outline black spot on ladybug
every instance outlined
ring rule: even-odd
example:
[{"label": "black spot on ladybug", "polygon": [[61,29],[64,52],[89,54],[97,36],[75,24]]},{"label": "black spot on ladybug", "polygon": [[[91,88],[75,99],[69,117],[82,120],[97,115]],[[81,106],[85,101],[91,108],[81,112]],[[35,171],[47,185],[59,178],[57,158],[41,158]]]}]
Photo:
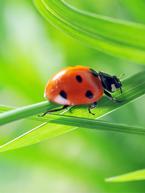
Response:
[{"label": "black spot on ladybug", "polygon": [[89,90],[88,90],[85,95],[86,97],[90,99],[93,98],[93,93]]},{"label": "black spot on ladybug", "polygon": [[80,83],[83,81],[81,76],[79,75],[77,75],[76,78],[76,80]]},{"label": "black spot on ladybug", "polygon": [[67,99],[67,95],[65,91],[63,90],[61,90],[59,94],[60,94],[60,96],[66,99]]}]

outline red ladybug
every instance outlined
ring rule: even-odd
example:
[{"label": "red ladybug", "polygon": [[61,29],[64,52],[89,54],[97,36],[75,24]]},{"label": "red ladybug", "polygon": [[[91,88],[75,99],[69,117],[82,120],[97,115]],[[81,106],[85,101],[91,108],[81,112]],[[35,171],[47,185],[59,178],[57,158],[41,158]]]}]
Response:
[{"label": "red ladybug", "polygon": [[112,76],[108,74],[101,72],[97,72],[94,70],[88,67],[80,66],[76,66],[74,67],[68,67],[58,73],[47,83],[44,94],[47,99],[52,102],[64,105],[62,108],[49,110],[43,114],[43,116],[48,113],[58,111],[67,108],[68,106],[72,106],[84,104],[89,106],[88,107],[89,113],[93,114],[91,111],[91,109],[96,107],[97,101],[98,101],[102,98],[103,94],[107,95],[110,99],[117,102],[118,100],[112,97],[111,93],[118,89],[122,92],[122,88],[121,90],[122,85],[120,80],[116,76]]}]

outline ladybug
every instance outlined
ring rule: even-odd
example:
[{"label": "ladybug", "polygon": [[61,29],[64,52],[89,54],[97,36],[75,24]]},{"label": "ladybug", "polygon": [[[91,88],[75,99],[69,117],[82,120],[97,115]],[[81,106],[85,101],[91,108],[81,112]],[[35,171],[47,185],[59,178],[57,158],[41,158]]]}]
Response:
[{"label": "ladybug", "polygon": [[59,72],[55,75],[53,77],[47,84],[45,89],[44,96],[50,101],[59,104],[63,105],[63,107],[57,109],[53,109],[48,111],[43,114],[43,116],[47,114],[47,113],[59,111],[64,109],[70,106],[83,105],[88,105],[88,109],[89,113],[93,114],[90,109],[96,108],[97,102],[101,99],[104,94],[110,99],[116,102],[120,102],[112,96],[111,93],[115,92],[119,88],[122,94],[122,84],[118,77],[114,76],[112,76],[103,72],[97,72],[94,70],[88,67],[81,66],[77,66],[73,67],[68,67]]}]

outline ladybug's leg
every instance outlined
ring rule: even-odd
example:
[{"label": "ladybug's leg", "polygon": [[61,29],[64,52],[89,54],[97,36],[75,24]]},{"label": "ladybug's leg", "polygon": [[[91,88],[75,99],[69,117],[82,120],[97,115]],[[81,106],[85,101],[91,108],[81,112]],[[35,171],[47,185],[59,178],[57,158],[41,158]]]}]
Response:
[{"label": "ladybug's leg", "polygon": [[88,110],[90,114],[95,115],[95,114],[91,112],[91,109],[95,108],[97,106],[97,102],[96,102],[92,103],[92,104],[88,106]]},{"label": "ladybug's leg", "polygon": [[68,110],[71,114],[72,113],[72,109],[76,106],[74,104],[73,106],[69,106]]},{"label": "ladybug's leg", "polygon": [[42,117],[49,113],[60,111],[65,109],[70,106],[68,105],[64,105],[63,107],[55,109],[49,110],[44,113],[41,115],[40,116]]},{"label": "ladybug's leg", "polygon": [[114,102],[118,103],[121,102],[121,101],[115,98],[113,98],[113,97],[108,91],[104,90],[104,94],[111,100]]}]

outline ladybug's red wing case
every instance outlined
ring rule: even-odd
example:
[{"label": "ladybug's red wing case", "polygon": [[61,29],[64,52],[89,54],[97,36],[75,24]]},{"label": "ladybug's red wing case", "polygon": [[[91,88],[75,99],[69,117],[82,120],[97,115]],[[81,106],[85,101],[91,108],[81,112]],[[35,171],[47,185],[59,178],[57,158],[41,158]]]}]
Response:
[{"label": "ladybug's red wing case", "polygon": [[88,105],[88,112],[94,115],[91,111],[91,109],[96,107],[98,99],[99,101],[103,95],[104,94],[111,100],[115,102],[122,102],[114,97],[110,94],[112,93],[119,89],[122,94],[122,84],[119,78],[115,76],[112,76],[103,72],[97,72],[94,70],[87,67],[79,66],[75,66],[77,67],[69,67],[61,71],[54,76],[47,84],[45,90],[45,96],[49,101],[60,104],[65,105],[62,107],[57,109],[53,109],[46,112],[41,116],[43,116],[47,114],[47,113],[59,111],[64,109],[70,106],[85,104]]},{"label": "ladybug's red wing case", "polygon": [[48,83],[45,90],[45,95],[47,99],[53,102],[64,105],[74,105],[87,104],[91,104],[99,100],[103,95],[103,89],[101,81],[98,77],[94,76],[92,72],[91,74],[90,68],[81,66],[77,66],[75,67],[69,67],[61,71],[52,78]]}]

